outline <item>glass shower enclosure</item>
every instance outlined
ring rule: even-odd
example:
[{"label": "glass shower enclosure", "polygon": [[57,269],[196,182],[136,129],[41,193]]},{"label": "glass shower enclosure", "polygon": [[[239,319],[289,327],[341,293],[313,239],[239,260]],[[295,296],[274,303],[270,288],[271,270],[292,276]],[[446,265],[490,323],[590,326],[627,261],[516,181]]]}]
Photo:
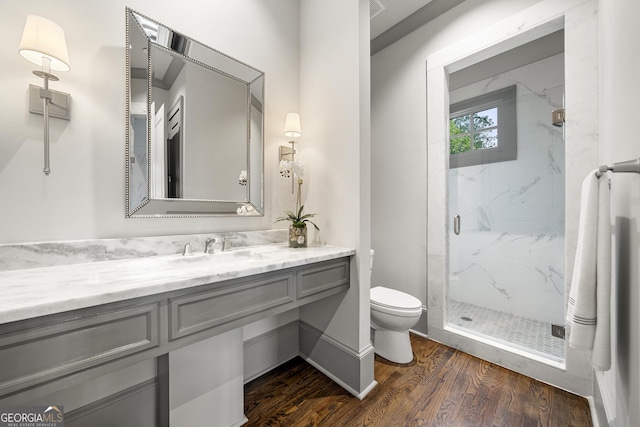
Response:
[{"label": "glass shower enclosure", "polygon": [[556,53],[544,58],[521,62],[517,66],[503,58],[493,65],[493,73],[486,73],[487,64],[480,63],[450,75],[449,87],[450,109],[450,166],[448,171],[449,253],[449,283],[447,291],[446,321],[450,327],[558,362],[565,362],[565,344],[563,338],[564,310],[565,149],[562,128],[551,124],[552,110],[562,109],[564,89],[564,53]]}]

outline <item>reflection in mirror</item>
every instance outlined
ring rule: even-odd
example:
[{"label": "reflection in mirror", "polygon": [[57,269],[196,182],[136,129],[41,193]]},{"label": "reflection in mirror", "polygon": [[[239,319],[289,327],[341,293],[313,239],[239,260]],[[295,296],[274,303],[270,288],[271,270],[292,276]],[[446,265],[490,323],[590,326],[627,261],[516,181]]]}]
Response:
[{"label": "reflection in mirror", "polygon": [[142,15],[127,9],[127,89],[128,97],[127,156],[127,216],[189,216],[249,214],[260,215],[263,211],[263,115],[264,73],[210,48]]}]

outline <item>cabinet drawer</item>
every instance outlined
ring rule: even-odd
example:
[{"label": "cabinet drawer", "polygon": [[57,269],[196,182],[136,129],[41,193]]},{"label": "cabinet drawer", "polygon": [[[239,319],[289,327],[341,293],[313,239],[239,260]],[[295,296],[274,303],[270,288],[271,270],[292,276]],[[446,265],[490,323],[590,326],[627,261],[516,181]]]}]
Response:
[{"label": "cabinet drawer", "polygon": [[0,385],[0,396],[8,393],[70,374],[122,357],[148,349],[159,345],[159,336],[158,303],[154,303],[82,318],[82,311],[77,318],[60,323],[25,329],[0,336]]},{"label": "cabinet drawer", "polygon": [[285,304],[293,302],[293,274],[286,274],[224,287],[214,290],[169,299],[170,315],[170,339],[172,340],[214,327]]},{"label": "cabinet drawer", "polygon": [[348,288],[350,275],[348,258],[336,261],[329,261],[317,264],[311,267],[300,270],[297,274],[297,296],[299,300],[321,293],[331,290],[340,290]]}]

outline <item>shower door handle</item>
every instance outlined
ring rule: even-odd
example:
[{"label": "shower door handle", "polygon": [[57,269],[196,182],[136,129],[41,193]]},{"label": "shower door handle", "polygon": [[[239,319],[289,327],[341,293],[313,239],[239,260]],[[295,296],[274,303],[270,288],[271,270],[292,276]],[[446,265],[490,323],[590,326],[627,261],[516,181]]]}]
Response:
[{"label": "shower door handle", "polygon": [[459,214],[458,214],[454,216],[454,218],[453,225],[455,234],[458,235],[460,234],[460,228],[461,218]]}]

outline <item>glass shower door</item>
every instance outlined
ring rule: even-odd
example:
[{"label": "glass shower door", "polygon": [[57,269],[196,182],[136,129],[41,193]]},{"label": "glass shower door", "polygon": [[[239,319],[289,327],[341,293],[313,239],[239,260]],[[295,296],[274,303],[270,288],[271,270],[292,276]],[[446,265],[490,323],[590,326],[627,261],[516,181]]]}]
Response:
[{"label": "glass shower door", "polygon": [[564,148],[563,129],[551,124],[551,111],[562,107],[564,87],[563,54],[553,56],[450,90],[450,155],[448,211],[450,216],[449,245],[449,282],[447,294],[447,321],[450,327],[557,361],[564,361],[564,339],[552,335],[552,325],[564,326]]}]

